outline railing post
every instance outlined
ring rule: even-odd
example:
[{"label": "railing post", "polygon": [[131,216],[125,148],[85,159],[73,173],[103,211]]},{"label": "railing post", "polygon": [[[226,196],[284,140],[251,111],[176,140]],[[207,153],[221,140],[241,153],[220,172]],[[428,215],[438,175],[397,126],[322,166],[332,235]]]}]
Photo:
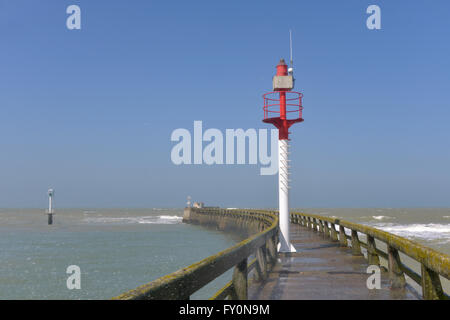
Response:
[{"label": "railing post", "polygon": [[380,261],[376,248],[375,240],[373,236],[371,236],[367,235],[367,252],[368,264],[371,265],[375,265],[379,266],[380,265]]},{"label": "railing post", "polygon": [[247,277],[247,258],[246,258],[239,263],[238,263],[234,269],[232,280],[234,293],[232,296],[233,299],[242,300],[247,300],[247,288],[248,284]]},{"label": "railing post", "polygon": [[271,236],[267,241],[267,249],[266,253],[268,254],[268,258],[267,261],[270,265],[271,267],[275,264],[276,260],[276,251],[277,251],[276,247],[276,243],[275,236]]},{"label": "railing post", "polygon": [[306,217],[306,226],[307,228],[311,228],[311,222],[310,217]]},{"label": "railing post", "polygon": [[356,230],[351,230],[351,241],[352,251],[352,255],[356,256],[360,256],[362,255],[361,251],[360,242],[358,236],[358,234]]},{"label": "railing post", "polygon": [[317,223],[316,218],[312,218],[313,222],[313,228],[314,232],[317,232]]},{"label": "railing post", "polygon": [[326,237],[328,238],[330,235],[330,231],[328,226],[328,222],[327,221],[323,221],[324,231],[325,238]]},{"label": "railing post", "polygon": [[389,275],[391,286],[391,288],[395,289],[404,288],[406,283],[403,271],[401,269],[401,262],[398,250],[388,245],[388,259],[389,271]]},{"label": "railing post", "polygon": [[421,263],[422,286],[422,294],[424,300],[434,300],[447,299],[443,291],[440,279],[439,274],[431,270],[422,264]]},{"label": "railing post", "polygon": [[339,225],[339,239],[340,245],[345,247],[348,246],[347,237],[346,238],[345,230],[343,226]]},{"label": "railing post", "polygon": [[334,223],[331,223],[330,227],[331,231],[331,240],[337,242],[338,240],[338,238],[335,225]]},{"label": "railing post", "polygon": [[257,278],[259,281],[263,281],[267,276],[267,270],[266,253],[266,249],[265,245],[257,249],[256,254],[256,260],[257,258],[256,264],[256,268],[258,276]]},{"label": "railing post", "polygon": [[303,216],[301,216],[301,225],[305,227],[306,227],[306,218]]},{"label": "railing post", "polygon": [[317,222],[319,227],[319,231],[320,233],[324,233],[323,225],[321,220],[319,219],[317,219]]}]

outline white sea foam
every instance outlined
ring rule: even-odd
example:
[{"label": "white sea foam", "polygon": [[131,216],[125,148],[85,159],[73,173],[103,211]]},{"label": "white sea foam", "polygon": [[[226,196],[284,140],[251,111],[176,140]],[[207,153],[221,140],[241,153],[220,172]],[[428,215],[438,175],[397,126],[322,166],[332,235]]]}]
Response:
[{"label": "white sea foam", "polygon": [[379,220],[394,219],[393,217],[385,216],[381,215],[379,216],[372,216],[373,219]]},{"label": "white sea foam", "polygon": [[444,242],[450,242],[450,224],[442,224],[431,223],[427,224],[411,224],[405,225],[383,224],[379,224],[375,225],[375,227],[394,234],[408,238],[418,238],[426,240],[441,240]]},{"label": "white sea foam", "polygon": [[159,216],[151,216],[129,217],[92,217],[84,218],[83,221],[88,223],[107,224],[176,224],[181,222],[182,217],[178,216],[161,215]]},{"label": "white sea foam", "polygon": [[159,219],[168,220],[182,220],[182,217],[176,216],[172,216],[163,215],[159,216]]}]

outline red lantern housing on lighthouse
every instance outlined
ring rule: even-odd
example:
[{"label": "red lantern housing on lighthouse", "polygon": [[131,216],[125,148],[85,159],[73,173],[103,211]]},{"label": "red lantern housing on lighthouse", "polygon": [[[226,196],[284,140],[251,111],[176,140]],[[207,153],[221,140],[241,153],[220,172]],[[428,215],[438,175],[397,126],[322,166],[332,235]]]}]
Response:
[{"label": "red lantern housing on lighthouse", "polygon": [[279,130],[279,140],[289,139],[289,127],[298,122],[303,122],[302,113],[302,100],[303,94],[299,92],[291,91],[294,86],[294,82],[293,75],[288,75],[287,65],[282,58],[277,66],[277,72],[273,79],[273,91],[263,95],[264,100],[264,104],[263,108],[264,112],[264,117],[263,122],[274,124]]}]

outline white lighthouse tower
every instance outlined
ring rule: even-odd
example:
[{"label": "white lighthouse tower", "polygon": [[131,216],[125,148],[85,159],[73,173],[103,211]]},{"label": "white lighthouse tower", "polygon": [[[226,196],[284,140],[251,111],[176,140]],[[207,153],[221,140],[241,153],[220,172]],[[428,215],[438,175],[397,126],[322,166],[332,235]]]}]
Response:
[{"label": "white lighthouse tower", "polygon": [[264,101],[264,117],[263,122],[272,124],[279,130],[279,140],[278,144],[279,158],[279,221],[280,235],[279,252],[283,252],[288,253],[296,251],[290,240],[290,236],[289,227],[290,223],[289,204],[289,169],[290,165],[289,161],[289,128],[294,124],[304,121],[302,114],[302,101],[303,93],[292,91],[294,84],[292,54],[292,43],[291,45],[291,51],[290,68],[282,58],[276,68],[276,75],[272,78],[273,86],[273,91],[263,95]]},{"label": "white lighthouse tower", "polygon": [[53,205],[54,189],[49,189],[48,191],[49,203],[49,207],[47,212],[48,216],[48,225],[52,225],[53,223],[53,214],[54,212]]}]

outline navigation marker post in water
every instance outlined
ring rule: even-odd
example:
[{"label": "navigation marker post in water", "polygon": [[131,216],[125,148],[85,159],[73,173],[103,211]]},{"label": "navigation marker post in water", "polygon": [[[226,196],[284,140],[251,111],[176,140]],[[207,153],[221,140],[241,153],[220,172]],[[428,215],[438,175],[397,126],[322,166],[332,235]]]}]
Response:
[{"label": "navigation marker post in water", "polygon": [[294,246],[290,243],[289,230],[289,161],[288,157],[289,153],[289,133],[288,129],[295,123],[303,121],[302,114],[302,93],[292,91],[294,85],[292,55],[291,53],[290,65],[289,70],[283,58],[276,67],[277,72],[273,79],[273,91],[263,95],[264,101],[264,117],[263,122],[267,123],[271,123],[277,127],[279,131],[279,143],[278,147],[279,157],[279,211],[280,243],[278,249],[279,252],[296,252]]},{"label": "navigation marker post in water", "polygon": [[48,216],[48,225],[52,225],[53,223],[53,216],[54,210],[52,205],[53,205],[54,189],[50,189],[48,190],[49,202],[49,207],[47,212]]}]

